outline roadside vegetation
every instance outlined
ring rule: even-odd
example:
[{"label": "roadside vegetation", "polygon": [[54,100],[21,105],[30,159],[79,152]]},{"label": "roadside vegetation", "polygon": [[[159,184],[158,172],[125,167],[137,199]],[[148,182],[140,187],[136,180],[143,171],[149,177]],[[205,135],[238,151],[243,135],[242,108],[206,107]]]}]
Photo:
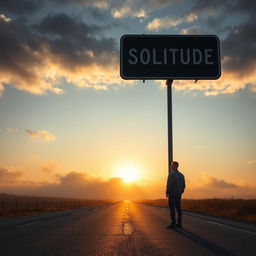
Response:
[{"label": "roadside vegetation", "polygon": [[[216,216],[225,217],[252,222],[256,222],[256,199],[236,199],[232,198],[226,199],[219,199],[216,198],[212,199],[182,199],[182,208],[188,211]],[[168,207],[168,199],[157,199],[153,200],[140,200],[139,202],[156,206]]]},{"label": "roadside vegetation", "polygon": [[0,196],[0,218],[4,218],[18,216],[31,215],[45,212],[49,212],[79,208],[84,207],[104,205],[109,204],[115,202],[111,200],[94,200],[63,198],[46,197],[28,196],[21,196],[1,193]]}]

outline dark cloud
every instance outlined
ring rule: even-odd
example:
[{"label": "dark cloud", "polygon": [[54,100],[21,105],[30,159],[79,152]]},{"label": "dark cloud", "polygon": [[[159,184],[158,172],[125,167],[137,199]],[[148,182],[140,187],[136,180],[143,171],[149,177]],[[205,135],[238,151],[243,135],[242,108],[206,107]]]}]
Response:
[{"label": "dark cloud", "polygon": [[0,184],[6,184],[13,183],[17,182],[22,175],[22,173],[20,172],[9,172],[8,169],[1,167],[0,168]]},{"label": "dark cloud", "polygon": [[13,14],[18,14],[20,15],[29,14],[36,11],[40,6],[42,2],[43,1],[33,0],[0,0],[0,8],[1,12]]},{"label": "dark cloud", "polygon": [[24,85],[24,87],[29,87],[33,82],[37,80],[37,76],[35,72],[32,71],[31,67],[43,65],[41,55],[44,51],[42,41],[40,36],[35,36],[29,31],[27,27],[27,23],[25,19],[18,19],[7,21],[0,19],[0,47],[1,51],[0,66],[0,82],[15,82],[16,80],[20,80],[20,84]]},{"label": "dark cloud", "polygon": [[231,31],[223,41],[222,45],[224,60],[223,66],[225,70],[237,73],[238,76],[247,76],[255,72],[256,64],[256,36],[255,31],[256,23],[255,18],[256,10],[256,6],[255,1],[243,1],[234,1],[236,5],[233,4],[231,8],[238,12],[244,13],[248,15],[248,20],[244,23],[233,27]]},{"label": "dark cloud", "polygon": [[[253,18],[256,12],[256,6],[255,1],[247,0],[235,0],[237,1],[229,0],[224,1],[220,0],[195,0],[193,6],[190,11],[195,13],[199,16],[207,17],[207,24],[218,31],[227,30],[225,29],[229,28],[231,32],[234,25],[232,22],[232,17],[234,21],[238,17],[233,17],[234,15],[239,14],[244,15],[248,20],[253,21]],[[223,25],[226,22],[231,21],[227,26],[227,24]],[[243,19],[246,20],[246,18]]]},{"label": "dark cloud", "polygon": [[166,7],[177,3],[182,2],[182,0],[146,0],[142,1],[138,1],[144,6],[146,7],[148,6],[153,12],[156,9],[161,9]]},{"label": "dark cloud", "polygon": [[6,182],[2,186],[2,191],[9,193],[22,194],[29,194],[45,196],[69,197],[76,198],[94,198],[98,199],[102,198],[117,199],[117,200],[124,199],[131,199],[146,198],[147,196],[139,186],[134,183],[132,184],[125,184],[121,178],[114,177],[110,179],[106,180],[98,178],[93,177],[85,173],[75,172],[71,172],[63,176],[59,176],[59,179],[57,183],[43,183],[43,184],[22,181],[15,184],[9,184]]},{"label": "dark cloud", "polygon": [[40,30],[45,36],[50,35],[47,38],[47,42],[50,50],[52,54],[56,54],[61,60],[61,63],[66,65],[69,68],[73,69],[81,65],[87,65],[91,63],[96,62],[99,64],[105,64],[110,59],[103,58],[104,53],[115,53],[115,51],[117,55],[117,50],[115,42],[112,38],[96,38],[95,36],[99,31],[103,31],[101,27],[92,25],[90,26],[81,21],[76,20],[68,15],[66,14],[55,14],[47,17],[42,20],[39,26]]},{"label": "dark cloud", "polygon": [[37,190],[39,194],[45,194],[59,196],[72,197],[95,198],[100,198],[123,199],[127,198],[134,199],[139,195],[143,195],[143,193],[139,187],[135,184],[125,185],[120,178],[113,178],[106,180],[95,178],[85,173],[71,172],[66,175],[61,177],[58,184],[54,184],[46,185],[42,187]]},{"label": "dark cloud", "polygon": [[52,1],[58,4],[71,5],[77,4],[75,5],[84,6],[91,6],[100,8],[104,9],[108,8],[112,9],[113,8],[121,8],[124,6],[131,6],[132,9],[136,10],[136,6],[138,8],[144,8],[153,11],[156,9],[161,9],[168,6],[181,1],[182,0],[130,0],[126,1],[114,0],[54,0]]},{"label": "dark cloud", "polygon": [[250,21],[240,26],[235,27],[225,40],[223,40],[222,46],[224,54],[228,57],[224,63],[224,67],[229,70],[236,72],[242,75],[248,75],[251,71],[255,71],[256,65],[256,33],[255,35],[256,21],[251,19]]},{"label": "dark cloud", "polygon": [[42,11],[44,9],[48,10],[47,9],[49,6],[53,8],[59,8],[59,7],[63,8],[67,7],[68,9],[71,6],[78,5],[75,7],[79,7],[83,6],[88,7],[93,6],[98,7],[106,5],[111,2],[113,4],[114,0],[111,1],[107,0],[0,0],[0,9],[2,13],[21,16],[19,15],[30,15],[34,13]]},{"label": "dark cloud", "polygon": [[[256,36],[255,31],[256,23],[255,19],[256,11],[256,2],[249,0],[239,0],[235,1],[229,0],[225,1],[219,0],[196,0],[192,11],[198,14],[203,14],[208,15],[208,23],[218,31],[225,32],[227,35],[222,41],[221,45],[223,58],[223,66],[225,71],[232,72],[240,76],[246,76],[255,71],[256,63]],[[231,16],[235,14],[245,15],[244,16],[239,25],[230,23],[227,25],[228,20],[230,22],[236,18]],[[225,25],[224,25],[223,20],[225,20]]]},{"label": "dark cloud", "polygon": [[238,188],[240,187],[236,185],[236,184],[228,182],[222,179],[220,179],[213,177],[209,177],[209,181],[208,181],[207,185],[214,188],[223,189]]},{"label": "dark cloud", "polygon": [[109,0],[51,0],[54,2],[60,4],[71,5],[76,4],[88,6],[92,5],[96,5],[102,3],[109,2]]},{"label": "dark cloud", "polygon": [[238,180],[235,182],[231,182],[228,180],[218,177],[211,176],[206,173],[202,173],[202,177],[196,180],[187,181],[187,185],[184,197],[191,198],[208,198],[217,197],[221,198],[225,197],[245,197],[255,192],[255,185],[247,183],[247,184],[243,182]]},{"label": "dark cloud", "polygon": [[109,16],[109,14],[103,9],[96,8],[92,7],[88,7],[88,11],[91,16],[97,21],[106,21]]},{"label": "dark cloud", "polygon": [[215,14],[215,15],[225,9],[229,6],[236,1],[228,0],[223,1],[221,0],[195,0],[194,3],[194,4],[191,10],[193,12],[204,14],[204,13],[211,14]]},{"label": "dark cloud", "polygon": [[[82,73],[81,69],[92,67],[95,69],[100,67],[104,69],[102,73],[118,63],[117,58],[117,49],[115,41],[111,38],[97,35],[105,29],[94,25],[89,25],[77,18],[74,18],[64,13],[48,15],[36,24],[31,25],[25,18],[11,19],[5,16],[0,16],[0,47],[1,51],[0,66],[0,84],[11,84],[20,89],[29,91],[33,93],[41,94],[47,91],[52,91],[59,94],[63,90],[57,87],[59,79],[63,77],[69,81],[79,86],[88,86],[92,87],[98,84],[97,78],[92,82],[88,72]],[[90,74],[94,76],[96,71],[92,70]],[[76,73],[80,72],[79,80]]]},{"label": "dark cloud", "polygon": [[256,8],[256,3],[255,1],[247,0],[238,0],[234,1],[228,0],[230,1],[226,1],[230,4],[228,6],[227,4],[227,9],[229,8],[230,11],[244,12],[246,13],[255,14]]},{"label": "dark cloud", "polygon": [[39,25],[39,27],[40,31],[46,33],[59,35],[68,37],[80,34],[84,34],[87,36],[92,36],[93,33],[98,32],[102,30],[101,27],[97,26],[89,26],[86,24],[80,21],[76,20],[70,16],[66,14],[62,13],[58,14],[53,14],[49,15],[42,20]]},{"label": "dark cloud", "polygon": [[112,12],[112,16],[115,18],[119,18],[132,17],[143,18],[147,16],[151,13],[158,10],[168,7],[181,1],[182,0],[139,0],[141,1],[135,0],[128,0],[124,1],[110,1],[111,10]]}]

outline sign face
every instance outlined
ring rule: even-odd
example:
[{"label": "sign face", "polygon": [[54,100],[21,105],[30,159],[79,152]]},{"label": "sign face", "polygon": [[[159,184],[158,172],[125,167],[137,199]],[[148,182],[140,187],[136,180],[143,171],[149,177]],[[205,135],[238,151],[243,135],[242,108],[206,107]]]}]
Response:
[{"label": "sign face", "polygon": [[120,48],[120,74],[123,79],[135,79],[137,80],[156,79],[218,79],[221,74],[219,38],[214,35],[124,35],[121,37]]}]

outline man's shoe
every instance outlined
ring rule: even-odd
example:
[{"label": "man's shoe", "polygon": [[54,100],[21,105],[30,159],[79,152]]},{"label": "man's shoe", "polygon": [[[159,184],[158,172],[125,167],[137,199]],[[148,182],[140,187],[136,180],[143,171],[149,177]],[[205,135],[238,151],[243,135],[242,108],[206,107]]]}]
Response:
[{"label": "man's shoe", "polygon": [[171,229],[175,229],[176,228],[176,224],[172,223],[167,226],[165,227]]},{"label": "man's shoe", "polygon": [[182,228],[182,224],[180,223],[178,223],[177,226],[177,228]]}]

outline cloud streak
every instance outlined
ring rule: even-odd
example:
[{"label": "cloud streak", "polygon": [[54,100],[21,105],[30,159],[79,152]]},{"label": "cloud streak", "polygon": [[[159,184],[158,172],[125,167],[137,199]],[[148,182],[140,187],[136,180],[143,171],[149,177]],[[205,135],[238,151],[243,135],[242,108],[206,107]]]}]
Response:
[{"label": "cloud streak", "polygon": [[157,31],[165,29],[168,29],[172,27],[175,27],[184,23],[189,23],[193,22],[198,19],[198,16],[194,13],[190,13],[182,17],[174,17],[168,16],[161,18],[156,18],[147,24],[147,30],[152,31]]},{"label": "cloud streak", "polygon": [[216,178],[214,177],[209,177],[209,181],[205,184],[208,186],[219,189],[224,189],[235,188],[239,188],[239,186],[233,183],[225,181],[226,180]]},{"label": "cloud streak", "polygon": [[56,137],[48,131],[46,130],[42,130],[36,131],[28,130],[28,129],[24,131],[29,135],[30,138],[41,141],[47,141],[47,142],[51,141],[56,140]]},{"label": "cloud streak", "polygon": [[247,197],[250,195],[255,195],[255,184],[251,183],[252,184],[245,183],[242,181],[231,182],[231,181],[224,179],[220,177],[215,177],[205,172],[203,172],[200,177],[196,180],[187,180],[187,185],[185,193],[185,198],[208,198],[217,197],[221,198],[234,197]]}]

